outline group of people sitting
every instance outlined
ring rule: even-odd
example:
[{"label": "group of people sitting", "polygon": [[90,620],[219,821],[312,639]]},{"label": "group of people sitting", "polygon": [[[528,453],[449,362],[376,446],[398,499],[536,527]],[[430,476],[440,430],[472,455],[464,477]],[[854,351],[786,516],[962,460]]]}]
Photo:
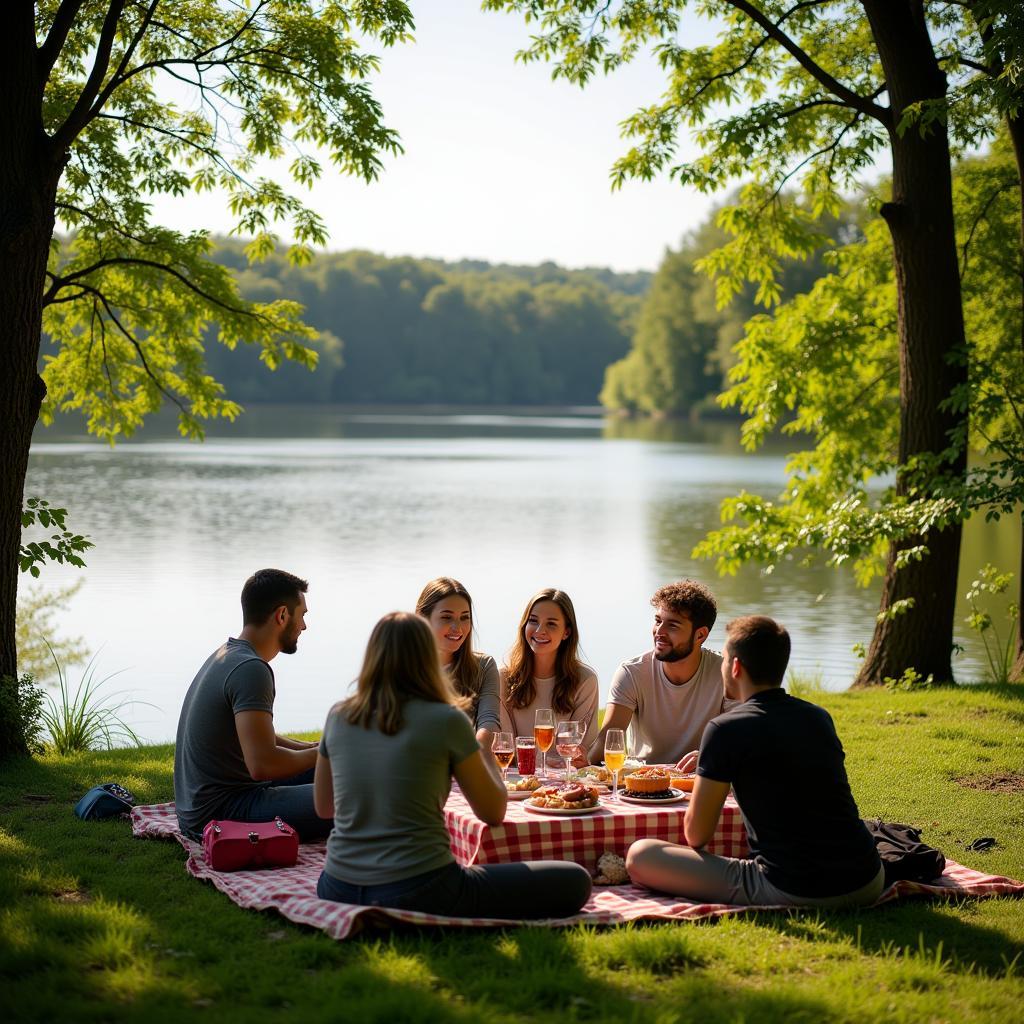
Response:
[{"label": "group of people sitting", "polygon": [[[316,891],[326,900],[424,911],[439,915],[515,919],[564,917],[576,913],[590,896],[591,875],[577,863],[557,860],[462,866],[454,860],[442,811],[454,778],[476,816],[491,826],[503,821],[508,795],[490,751],[496,732],[530,736],[538,708],[584,724],[583,759],[600,764],[608,729],[630,729],[634,757],[697,773],[684,821],[686,846],[646,838],[630,846],[625,865],[634,883],[704,902],[837,906],[868,905],[883,891],[883,871],[872,839],[860,819],[846,776],[843,750],[827,712],[782,690],[791,645],[786,629],[767,617],[749,616],[729,622],[721,656],[704,646],[718,613],[710,590],[691,579],[671,584],[654,593],[653,649],[620,665],[613,678],[603,724],[598,728],[599,693],[596,673],[579,659],[579,633],[572,602],[564,592],[547,588],[529,599],[504,667],[472,648],[472,597],[459,582],[445,576],[426,584],[413,612],[390,612],[373,627],[354,693],[330,708],[319,742],[296,741],[275,732],[273,657],[294,653],[305,625],[307,582],[287,572],[266,568],[247,579],[242,592],[243,628],[206,660],[186,694],[178,724],[173,775],[179,827],[195,839],[210,819],[289,822],[304,841],[327,838],[327,857]],[[748,859],[724,858],[706,852],[731,787],[741,809],[752,854]]]}]

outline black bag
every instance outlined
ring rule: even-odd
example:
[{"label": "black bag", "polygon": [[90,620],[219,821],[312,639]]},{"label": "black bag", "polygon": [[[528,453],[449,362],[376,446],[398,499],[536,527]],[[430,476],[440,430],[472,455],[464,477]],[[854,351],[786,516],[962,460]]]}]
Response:
[{"label": "black bag", "polygon": [[946,862],[943,852],[921,842],[921,831],[905,824],[888,822],[877,819],[864,819],[864,823],[873,839],[884,869],[886,887],[899,880],[927,882],[942,876]]}]

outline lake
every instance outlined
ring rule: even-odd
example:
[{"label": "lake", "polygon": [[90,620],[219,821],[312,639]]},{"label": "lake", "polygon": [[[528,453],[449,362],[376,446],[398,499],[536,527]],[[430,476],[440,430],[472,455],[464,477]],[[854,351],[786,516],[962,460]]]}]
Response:
[{"label": "lake", "polygon": [[[783,621],[794,636],[793,668],[833,689],[846,688],[857,669],[852,644],[869,642],[879,597],[878,586],[860,590],[846,572],[786,565],[767,577],[753,566],[734,577],[717,578],[712,565],[690,558],[695,543],[718,522],[719,502],[742,489],[774,497],[784,483],[785,447],[750,455],[740,448],[737,424],[624,423],[579,411],[545,415],[363,412],[307,407],[257,407],[233,425],[215,425],[203,444],[178,440],[169,421],[159,420],[134,439],[112,448],[61,426],[36,431],[26,491],[70,510],[70,526],[95,542],[86,570],[47,568],[36,586],[49,591],[84,577],[62,620],[62,636],[81,636],[98,657],[100,676],[122,671],[108,686],[154,705],[128,708],[125,718],[150,742],[172,739],[182,697],[194,674],[212,650],[240,628],[239,591],[250,572],[265,565],[285,568],[309,579],[307,626],[296,655],[276,658],[276,723],[280,730],[319,729],[330,704],[349,691],[372,624],[386,611],[411,608],[425,580],[442,574],[458,577],[474,595],[478,649],[501,658],[512,642],[524,603],[540,587],[558,586],[574,598],[585,658],[598,672],[604,701],[616,664],[649,648],[652,592],[665,582],[691,575],[708,583],[717,596],[720,616],[707,645],[720,650],[726,620],[742,613],[765,612]],[[970,522],[966,528],[960,592],[986,560],[1009,569],[1017,565],[1018,524]],[[982,678],[985,652],[963,624],[968,608],[959,608],[959,679]]]}]

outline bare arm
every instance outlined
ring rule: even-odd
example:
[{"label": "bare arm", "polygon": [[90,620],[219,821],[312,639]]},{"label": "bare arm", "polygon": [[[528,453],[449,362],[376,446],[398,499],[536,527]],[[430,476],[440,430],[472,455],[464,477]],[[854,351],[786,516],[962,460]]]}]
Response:
[{"label": "bare arm", "polygon": [[605,736],[609,729],[616,728],[627,729],[633,717],[633,710],[626,706],[613,703],[609,703],[606,710],[603,725],[589,750],[589,757],[592,763],[599,763],[603,761]]},{"label": "bare arm", "polygon": [[503,821],[507,803],[507,792],[498,774],[492,757],[478,749],[453,767],[453,773],[463,793],[477,817],[488,825],[496,826]]},{"label": "bare arm", "polygon": [[304,750],[318,748],[319,744],[318,741],[304,741],[277,734],[275,734],[276,746],[292,750]]},{"label": "bare arm", "polygon": [[278,745],[271,713],[264,711],[240,711],[235,716],[235,726],[247,770],[255,781],[282,779],[307,771],[315,765],[317,756],[315,746],[298,750]]},{"label": "bare arm", "polygon": [[314,808],[318,816],[324,819],[331,819],[334,815],[334,798],[332,773],[329,759],[318,754],[315,767],[313,795]]},{"label": "bare arm", "polygon": [[688,845],[695,849],[703,848],[713,836],[718,823],[725,800],[730,788],[730,784],[701,776],[697,776],[691,800],[684,817],[684,834]]}]

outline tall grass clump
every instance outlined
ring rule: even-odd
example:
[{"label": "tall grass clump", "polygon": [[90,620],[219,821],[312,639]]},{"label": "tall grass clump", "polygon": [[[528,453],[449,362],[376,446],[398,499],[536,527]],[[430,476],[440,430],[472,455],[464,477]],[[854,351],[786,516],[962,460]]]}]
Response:
[{"label": "tall grass clump", "polygon": [[97,749],[113,749],[119,746],[142,746],[142,741],[122,717],[123,710],[139,701],[123,699],[110,703],[108,697],[99,692],[119,671],[97,680],[96,655],[89,661],[73,694],[65,669],[55,654],[51,651],[56,668],[59,699],[46,692],[41,718],[50,738],[50,745],[55,752],[62,755]]},{"label": "tall grass clump", "polygon": [[1005,592],[1013,578],[1013,573],[999,573],[995,566],[987,564],[980,570],[978,578],[972,582],[966,597],[972,612],[966,619],[967,624],[978,633],[983,643],[990,674],[990,681],[999,684],[1009,683],[1016,652],[1016,628],[1021,609],[1014,601],[1007,608],[1007,625],[1005,637],[1001,635],[1001,631],[989,612],[978,607],[977,599],[985,594],[996,598]]},{"label": "tall grass clump", "polygon": [[813,671],[802,672],[792,669],[788,673],[785,680],[785,688],[791,695],[801,697],[814,697],[826,691],[824,676],[820,668]]}]

